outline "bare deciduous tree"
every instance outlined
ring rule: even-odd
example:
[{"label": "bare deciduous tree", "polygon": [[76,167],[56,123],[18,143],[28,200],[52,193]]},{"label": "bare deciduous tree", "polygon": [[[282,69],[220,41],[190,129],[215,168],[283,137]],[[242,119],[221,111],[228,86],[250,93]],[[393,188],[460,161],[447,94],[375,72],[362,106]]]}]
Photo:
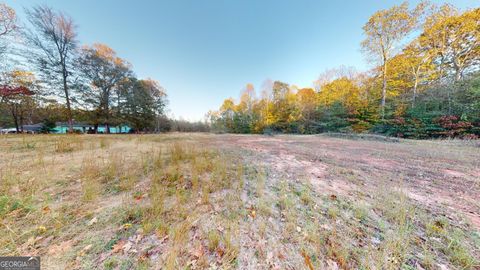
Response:
[{"label": "bare deciduous tree", "polygon": [[348,78],[346,79],[352,80],[358,75],[358,71],[354,67],[350,66],[345,66],[343,65],[336,68],[333,68],[327,69],[319,75],[317,79],[313,82],[315,89],[319,92],[323,86],[337,79],[344,78]]},{"label": "bare deciduous tree", "polygon": [[[0,4],[0,38],[2,38],[7,35],[18,29],[17,18],[15,11],[11,8],[5,4],[1,3]],[[0,45],[0,55],[4,53],[5,52],[5,48],[6,47],[1,44]]]},{"label": "bare deciduous tree", "polygon": [[73,132],[73,122],[71,104],[71,78],[74,70],[73,65],[73,61],[75,57],[77,45],[77,36],[76,27],[72,18],[47,6],[38,6],[26,11],[29,22],[33,25],[33,30],[26,33],[27,40],[30,46],[36,50],[32,52],[33,56],[33,61],[37,66],[40,72],[51,86],[55,88],[59,87],[62,91],[66,102],[69,127],[69,131]]},{"label": "bare deciduous tree", "polygon": [[15,11],[11,8],[5,4],[1,3],[0,4],[0,36],[3,36],[8,34],[17,29],[17,19]]}]

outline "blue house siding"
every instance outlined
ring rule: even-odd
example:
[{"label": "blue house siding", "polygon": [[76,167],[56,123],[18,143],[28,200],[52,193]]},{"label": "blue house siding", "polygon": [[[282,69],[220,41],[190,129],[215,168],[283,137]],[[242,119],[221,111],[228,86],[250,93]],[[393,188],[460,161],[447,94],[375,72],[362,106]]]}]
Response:
[{"label": "blue house siding", "polygon": [[[114,134],[119,133],[128,133],[131,129],[129,126],[123,125],[119,127],[110,127],[110,133]],[[66,125],[60,125],[62,126],[57,126],[53,129],[53,133],[61,134],[65,134],[68,130],[68,126]],[[82,126],[74,125],[73,128],[76,131],[83,133],[87,133],[90,127],[93,129],[93,126],[89,126],[83,125]],[[97,132],[100,133],[106,133],[106,128],[103,126],[98,126]]]}]

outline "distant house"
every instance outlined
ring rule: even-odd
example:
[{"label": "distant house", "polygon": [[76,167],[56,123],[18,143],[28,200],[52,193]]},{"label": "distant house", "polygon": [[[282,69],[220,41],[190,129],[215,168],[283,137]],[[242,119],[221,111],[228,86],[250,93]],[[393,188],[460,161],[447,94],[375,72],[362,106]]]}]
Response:
[{"label": "distant house", "polygon": [[[93,125],[78,122],[74,122],[73,124],[73,128],[75,132],[86,133],[92,133],[94,130],[95,126]],[[68,132],[69,128],[69,126],[67,122],[57,122],[55,127],[52,131],[52,133],[63,134]],[[125,133],[129,133],[131,129],[128,125],[121,125],[119,126],[111,126],[110,129],[110,133],[112,134]],[[99,125],[97,129],[97,133],[106,133],[106,127],[103,125]]]},{"label": "distant house", "polygon": [[[74,131],[78,133],[94,133],[95,126],[93,125],[83,123],[75,122],[73,126]],[[43,132],[43,126],[42,122],[37,124],[29,125],[24,125],[19,129],[24,131],[22,133],[29,133],[34,134]],[[51,133],[58,134],[64,134],[68,132],[69,128],[68,123],[64,122],[57,122],[55,128],[51,129]],[[110,133],[112,134],[125,133],[129,133],[132,129],[127,125],[119,125],[121,126],[110,127]],[[13,134],[17,133],[16,128],[7,128],[3,129],[0,129],[0,134]],[[99,125],[97,129],[97,133],[106,133],[106,127],[103,125]]]},{"label": "distant house", "polygon": [[[43,124],[39,123],[39,124],[28,125],[24,125],[18,128],[21,130],[23,130],[23,133],[29,133],[33,134],[42,132]],[[0,129],[0,134],[13,134],[17,133],[17,132],[16,128],[7,128],[5,129]]]},{"label": "distant house", "polygon": [[14,128],[1,128],[0,130],[0,134],[7,134],[16,133],[16,129]]},{"label": "distant house", "polygon": [[[69,126],[67,122],[56,122],[56,126],[50,131],[53,133],[60,134],[64,134],[68,132],[69,128]],[[73,130],[76,132],[83,133],[87,133],[89,129],[93,129],[95,127],[92,125],[76,122],[74,122],[73,125]]]},{"label": "distant house", "polygon": [[24,132],[29,133],[39,133],[41,132],[43,128],[43,124],[42,123],[38,123],[38,124],[27,125],[23,125],[22,128]]}]

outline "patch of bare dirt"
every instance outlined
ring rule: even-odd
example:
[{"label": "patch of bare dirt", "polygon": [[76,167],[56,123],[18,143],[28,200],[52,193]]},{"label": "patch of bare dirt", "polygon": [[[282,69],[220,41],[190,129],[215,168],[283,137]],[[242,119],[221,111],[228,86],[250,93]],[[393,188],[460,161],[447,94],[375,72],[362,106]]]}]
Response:
[{"label": "patch of bare dirt", "polygon": [[[459,147],[450,147],[447,152],[440,152],[434,147],[411,145],[407,142],[395,143],[329,138],[317,136],[282,136],[273,137],[259,136],[222,136],[222,143],[234,147],[240,147],[258,154],[257,158],[263,163],[280,172],[310,181],[315,190],[320,193],[330,193],[348,196],[357,191],[368,194],[371,188],[384,181],[391,181],[394,185],[399,184],[406,189],[409,196],[419,204],[434,211],[441,211],[447,213],[459,213],[468,218],[474,227],[480,230],[480,210],[476,204],[480,190],[478,166],[480,158],[480,153],[463,153],[464,149]],[[360,182],[353,182],[344,178],[341,172],[346,170],[352,172]],[[476,155],[476,159],[469,158],[471,154]],[[466,158],[461,160],[455,159],[454,157]],[[465,167],[472,168],[465,172]]]}]

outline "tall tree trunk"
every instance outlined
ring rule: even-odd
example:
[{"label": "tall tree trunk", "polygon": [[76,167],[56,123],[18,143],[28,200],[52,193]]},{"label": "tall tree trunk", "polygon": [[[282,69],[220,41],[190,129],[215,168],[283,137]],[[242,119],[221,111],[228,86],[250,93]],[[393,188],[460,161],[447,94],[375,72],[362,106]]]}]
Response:
[{"label": "tall tree trunk", "polygon": [[67,109],[68,125],[69,129],[69,133],[73,133],[73,120],[71,106],[67,81],[68,74],[65,68],[63,68],[63,85],[66,101]]},{"label": "tall tree trunk", "polygon": [[462,77],[462,72],[461,74],[460,68],[456,67],[455,70],[455,82],[456,82],[460,81]]},{"label": "tall tree trunk", "polygon": [[385,108],[386,100],[387,82],[387,60],[385,56],[384,55],[383,62],[383,70],[382,79],[383,81],[382,86],[382,90],[381,109],[381,114],[383,120],[385,117]]},{"label": "tall tree trunk", "polygon": [[[121,111],[120,107],[121,101],[120,94],[117,92],[117,119],[122,119],[121,115]],[[119,123],[120,127],[121,130],[121,126],[123,121]],[[118,129],[117,132],[118,134]]]},{"label": "tall tree trunk", "polygon": [[415,79],[413,90],[412,106],[413,109],[415,106],[416,99],[417,93],[417,89],[418,81],[419,80]]},{"label": "tall tree trunk", "polygon": [[419,66],[416,70],[416,72],[414,74],[415,79],[414,82],[413,91],[412,104],[412,108],[416,107],[415,106],[416,99],[417,95],[418,81],[418,76],[420,67]]},{"label": "tall tree trunk", "polygon": [[17,134],[18,133],[20,132],[18,120],[16,110],[16,105],[14,104],[12,104],[11,111],[15,126]]},{"label": "tall tree trunk", "polygon": [[450,91],[450,87],[447,87],[447,91],[448,107],[448,115],[451,115],[452,111],[452,100]]},{"label": "tall tree trunk", "polygon": [[105,126],[106,130],[105,132],[106,134],[110,134],[110,125],[109,121],[110,123],[109,107],[108,103],[105,103],[105,108],[104,113],[106,122],[105,120]]},{"label": "tall tree trunk", "polygon": [[462,77],[462,72],[461,63],[460,65],[458,61],[455,57],[453,60],[453,64],[455,72],[455,79],[454,77],[455,82],[460,81],[460,80]]},{"label": "tall tree trunk", "polygon": [[[24,127],[23,129],[24,123],[24,118],[23,111],[20,107],[19,117],[20,115],[19,119],[20,119],[19,123],[20,121],[20,129],[23,134],[24,130]],[[18,115],[18,112],[17,113]]]}]

